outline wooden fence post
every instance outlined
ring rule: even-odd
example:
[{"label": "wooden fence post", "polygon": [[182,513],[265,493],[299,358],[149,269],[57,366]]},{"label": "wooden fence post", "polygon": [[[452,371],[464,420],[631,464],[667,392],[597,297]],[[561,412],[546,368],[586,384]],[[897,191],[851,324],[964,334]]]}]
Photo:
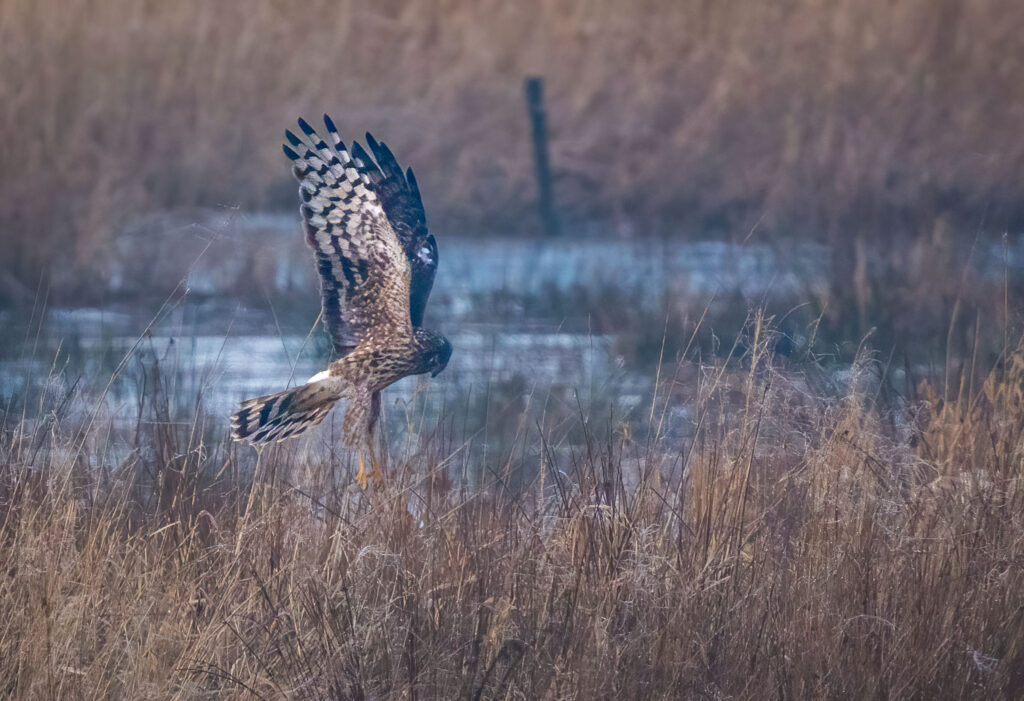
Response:
[{"label": "wooden fence post", "polygon": [[524,85],[529,116],[531,121],[534,156],[539,195],[540,214],[547,236],[556,236],[559,232],[559,223],[555,207],[548,151],[548,144],[543,93],[543,77],[527,77]]}]

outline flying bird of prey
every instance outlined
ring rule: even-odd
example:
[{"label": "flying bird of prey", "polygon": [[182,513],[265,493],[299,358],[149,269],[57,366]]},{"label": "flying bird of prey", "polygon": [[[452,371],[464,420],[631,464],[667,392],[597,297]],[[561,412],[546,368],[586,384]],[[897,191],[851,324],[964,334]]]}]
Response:
[{"label": "flying bird of prey", "polygon": [[282,146],[298,182],[307,243],[313,249],[321,281],[322,315],[337,358],[301,387],[244,401],[232,420],[233,438],[259,445],[292,437],[321,422],[339,399],[345,399],[344,443],[359,450],[359,483],[364,489],[368,481],[362,453],[369,452],[375,482],[384,477],[372,450],[372,434],[380,412],[381,390],[403,377],[430,372],[434,377],[445,368],[453,351],[450,342],[437,332],[422,327],[424,312],[437,269],[438,253],[435,238],[428,232],[419,189],[411,168],[404,172],[387,146],[366,135],[373,159],[357,141],[347,149],[330,117],[324,115],[329,146],[304,119],[297,120],[304,139],[286,130],[287,145]]}]

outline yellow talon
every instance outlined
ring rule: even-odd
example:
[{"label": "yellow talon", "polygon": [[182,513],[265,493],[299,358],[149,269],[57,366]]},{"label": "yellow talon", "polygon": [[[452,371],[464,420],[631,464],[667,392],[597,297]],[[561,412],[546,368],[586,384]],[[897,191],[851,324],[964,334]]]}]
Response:
[{"label": "yellow talon", "polygon": [[368,481],[363,459],[362,451],[361,448],[358,452],[358,456],[359,470],[356,476],[356,480],[362,489],[366,490]]}]

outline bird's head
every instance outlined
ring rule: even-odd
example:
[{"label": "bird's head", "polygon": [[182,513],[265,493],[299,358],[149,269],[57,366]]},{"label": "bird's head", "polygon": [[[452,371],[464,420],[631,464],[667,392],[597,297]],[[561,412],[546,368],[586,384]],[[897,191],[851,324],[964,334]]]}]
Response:
[{"label": "bird's head", "polygon": [[431,376],[435,377],[445,369],[450,359],[452,352],[452,345],[446,338],[441,337],[442,342],[438,350],[436,357],[437,361],[435,367],[431,371]]},{"label": "bird's head", "polygon": [[419,346],[419,356],[420,360],[418,373],[430,373],[433,378],[443,371],[449,362],[453,350],[451,343],[443,336],[436,332],[416,327],[415,332],[416,339]]}]

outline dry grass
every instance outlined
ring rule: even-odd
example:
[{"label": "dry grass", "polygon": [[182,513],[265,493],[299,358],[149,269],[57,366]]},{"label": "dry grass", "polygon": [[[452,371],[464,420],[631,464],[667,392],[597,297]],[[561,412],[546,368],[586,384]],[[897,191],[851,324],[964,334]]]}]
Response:
[{"label": "dry grass", "polygon": [[[940,389],[923,383],[919,399],[887,407],[877,400],[883,368],[867,360],[852,369],[846,389],[832,396],[812,388],[805,374],[772,366],[764,328],[756,322],[743,364],[681,365],[638,425],[651,426],[643,440],[614,425],[599,431],[586,414],[562,433],[519,431],[505,457],[491,465],[467,465],[458,441],[441,435],[393,458],[393,479],[365,495],[352,490],[348,457],[291,447],[264,453],[251,480],[252,452],[225,446],[221,422],[196,413],[191,422],[171,422],[164,382],[151,372],[136,428],[125,436],[102,420],[74,420],[64,396],[43,400],[38,420],[7,415],[0,450],[0,690],[16,698],[464,698],[487,699],[646,698],[1017,698],[1024,692],[1024,345],[1010,350],[990,372],[953,372]],[[665,437],[678,428],[677,378],[698,370],[687,404],[696,433],[678,452]],[[531,446],[541,469],[524,489],[505,488]],[[446,477],[468,469],[482,476],[476,486],[457,487]]]},{"label": "dry grass", "polygon": [[[812,370],[772,365],[769,334],[756,324],[739,361],[668,365],[649,411],[622,423],[597,406],[532,426],[526,413],[483,419],[499,455],[470,449],[454,420],[392,456],[392,480],[366,495],[352,489],[350,457],[309,441],[255,455],[226,443],[223,417],[181,416],[174,386],[149,367],[139,379],[140,403],[130,429],[73,386],[7,405],[0,430],[0,695],[18,698],[868,698],[1018,698],[1024,695],[1024,350],[1004,341],[1019,311],[1010,278],[978,288],[962,266],[961,235],[1020,220],[1024,62],[1017,5],[1006,0],[957,1],[611,2],[282,3],[5,0],[0,12],[0,175],[0,296],[14,299],[46,272],[54,299],[68,301],[110,269],[111,243],[138,213],[195,206],[293,208],[294,192],[277,146],[281,130],[299,114],[335,113],[349,135],[371,127],[417,168],[434,228],[445,231],[529,230],[533,186],[521,91],[524,74],[547,77],[560,202],[572,218],[608,220],[630,234],[667,219],[740,239],[765,231],[793,231],[831,241],[837,299],[819,305],[856,317],[833,335],[888,322],[893,337],[944,334],[948,360],[931,379],[890,400],[885,365],[862,359],[840,390],[818,386]],[[999,342],[978,339],[981,324],[1004,324]],[[881,265],[872,258],[872,240],[888,246]],[[892,243],[894,231],[917,235],[913,242]]]},{"label": "dry grass", "polygon": [[586,1],[399,3],[307,2],[300,8],[276,2],[137,2],[129,0],[7,0],[0,13],[0,132],[0,224],[5,236],[1,264],[32,290],[42,268],[61,286],[73,286],[66,266],[102,272],[112,237],[137,213],[194,205],[293,208],[294,194],[278,146],[282,129],[298,115],[332,111],[350,136],[369,127],[392,142],[404,160],[418,167],[434,225],[442,230],[532,229],[533,184],[521,89],[524,74],[546,75],[560,200],[568,216],[608,220],[638,234],[664,218],[736,237],[757,231],[790,230],[843,242],[876,237],[888,242],[896,231],[933,236],[936,221],[948,216],[998,229],[1019,218],[1024,149],[1018,136],[1024,102],[1024,50],[1019,40],[1020,6],[1010,0],[871,2],[600,2]]}]

